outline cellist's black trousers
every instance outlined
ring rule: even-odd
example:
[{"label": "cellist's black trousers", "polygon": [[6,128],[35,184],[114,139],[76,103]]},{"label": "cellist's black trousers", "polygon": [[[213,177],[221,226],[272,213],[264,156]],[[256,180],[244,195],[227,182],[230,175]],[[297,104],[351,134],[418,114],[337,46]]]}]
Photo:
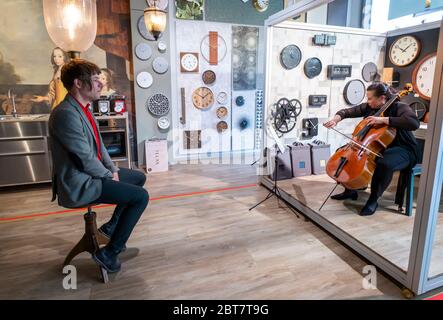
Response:
[{"label": "cellist's black trousers", "polygon": [[410,167],[412,168],[416,163],[415,157],[412,153],[405,149],[400,147],[396,147],[387,148],[383,154],[383,158],[378,158],[377,161],[376,168],[373,175],[371,185],[371,194],[370,199],[375,200],[379,198],[388,187],[392,180],[393,174],[395,171],[399,171]]}]

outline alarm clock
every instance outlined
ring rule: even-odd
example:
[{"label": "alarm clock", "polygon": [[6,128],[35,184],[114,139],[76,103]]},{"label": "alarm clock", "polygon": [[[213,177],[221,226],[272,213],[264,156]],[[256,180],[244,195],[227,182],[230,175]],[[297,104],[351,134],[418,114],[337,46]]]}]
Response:
[{"label": "alarm clock", "polygon": [[109,115],[110,113],[110,101],[105,97],[100,97],[102,98],[97,101],[97,105],[98,113],[101,115]]},{"label": "alarm clock", "polygon": [[119,96],[114,96],[111,100],[111,111],[117,114],[122,114],[127,111],[126,110],[125,96],[123,96],[117,95]]}]

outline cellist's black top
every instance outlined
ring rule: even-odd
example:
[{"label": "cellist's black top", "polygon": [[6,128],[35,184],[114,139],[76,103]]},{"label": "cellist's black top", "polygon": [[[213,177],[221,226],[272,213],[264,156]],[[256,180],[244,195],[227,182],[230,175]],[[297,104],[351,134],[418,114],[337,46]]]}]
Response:
[{"label": "cellist's black top", "polygon": [[[389,126],[396,128],[397,132],[395,139],[388,148],[395,146],[401,147],[407,150],[413,154],[416,160],[420,158],[417,142],[411,131],[418,129],[420,125],[420,123],[416,115],[408,105],[404,103],[396,101],[385,111],[384,116],[389,118]],[[344,109],[337,112],[336,115],[339,115],[342,119],[349,118],[353,118],[373,116],[377,113],[378,109],[373,109],[366,103],[364,103],[353,107]]]}]

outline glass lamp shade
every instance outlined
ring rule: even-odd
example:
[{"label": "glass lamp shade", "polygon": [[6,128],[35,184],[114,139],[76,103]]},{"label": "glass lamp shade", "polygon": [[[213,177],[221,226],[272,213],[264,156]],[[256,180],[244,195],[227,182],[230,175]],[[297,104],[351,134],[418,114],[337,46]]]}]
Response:
[{"label": "glass lamp shade", "polygon": [[160,9],[154,6],[153,7],[149,7],[144,10],[144,19],[147,30],[153,35],[156,40],[158,39],[161,33],[165,30],[166,26],[166,11]]},{"label": "glass lamp shade", "polygon": [[96,37],[97,29],[97,17],[96,0],[43,0],[43,8],[45,24],[50,37],[55,44],[67,52],[83,52],[91,47]]}]

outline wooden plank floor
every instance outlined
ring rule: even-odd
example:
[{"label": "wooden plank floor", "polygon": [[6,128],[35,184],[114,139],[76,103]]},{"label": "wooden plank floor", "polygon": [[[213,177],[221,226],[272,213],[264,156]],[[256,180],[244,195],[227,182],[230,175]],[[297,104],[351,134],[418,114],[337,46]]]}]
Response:
[{"label": "wooden plank floor", "polygon": [[[248,208],[266,196],[268,192],[264,187],[253,186],[241,189],[151,201],[128,243],[129,248],[121,257],[123,264],[121,272],[112,276],[108,284],[100,284],[96,265],[85,252],[73,261],[78,270],[78,286],[76,290],[64,290],[62,286],[63,277],[61,267],[64,257],[81,236],[83,231],[82,211],[11,221],[0,222],[0,299],[307,299],[402,298],[399,287],[378,273],[378,289],[366,290],[362,288],[362,270],[367,263],[354,254],[315,225],[297,217],[287,209],[279,207],[275,199],[271,199],[250,213]],[[254,168],[250,166],[208,165],[203,166],[176,165],[169,172],[150,175],[146,185],[152,198],[169,195],[252,184],[257,181]],[[50,189],[48,185],[0,190],[0,218],[62,210],[57,205],[49,203]],[[112,208],[97,209],[99,224],[106,221],[112,213]]]},{"label": "wooden plank floor", "polygon": [[[395,196],[397,176],[394,176],[393,181],[379,202],[379,207],[374,215],[362,218],[358,213],[368,199],[370,190],[360,191],[358,201],[347,200],[343,201],[328,200],[322,210],[318,211],[323,202],[334,187],[335,182],[326,175],[314,175],[279,181],[278,186],[303,204],[319,213],[340,228],[402,269],[407,271],[410,252],[415,214],[408,216],[398,213],[394,200]],[[443,273],[443,215],[439,215],[437,229],[433,249],[433,255],[429,273],[431,277]],[[416,186],[414,200],[417,198],[419,180],[417,179],[415,185]],[[334,194],[342,191],[343,187],[338,187]],[[415,212],[415,201],[414,203],[414,214]]]}]

